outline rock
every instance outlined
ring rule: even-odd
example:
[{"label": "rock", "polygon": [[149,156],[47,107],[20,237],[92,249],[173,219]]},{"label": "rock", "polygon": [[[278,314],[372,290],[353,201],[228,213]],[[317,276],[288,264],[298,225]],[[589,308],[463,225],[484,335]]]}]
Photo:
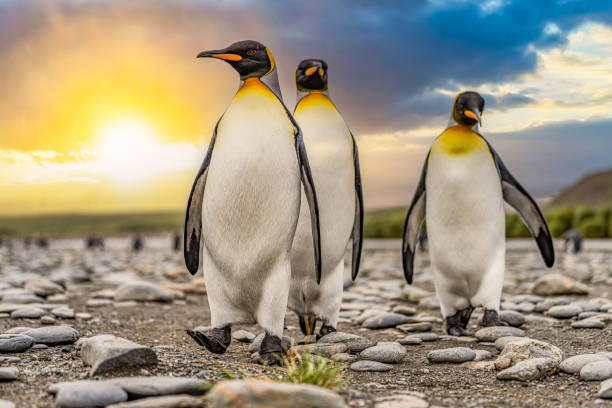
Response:
[{"label": "rock", "polygon": [[535,310],[535,306],[533,303],[529,302],[520,302],[516,307],[516,311],[522,312],[525,313],[529,313]]},{"label": "rock", "polygon": [[156,396],[181,394],[198,395],[205,393],[202,380],[196,378],[186,377],[158,376],[137,376],[133,377],[120,377],[112,378],[102,381],[90,381],[64,382],[51,385],[48,389],[48,393],[57,394],[66,387],[71,387],[75,385],[99,384],[101,383],[119,387],[123,389],[128,394],[130,399],[135,399]]},{"label": "rock", "polygon": [[386,311],[377,309],[367,309],[356,318],[355,321],[356,324],[361,324],[367,320],[373,317],[375,317],[382,314],[387,313]]},{"label": "rock", "polygon": [[56,316],[62,318],[68,319],[72,319],[75,317],[75,313],[73,309],[66,307],[60,307],[51,310],[51,313]]},{"label": "rock", "polygon": [[121,368],[135,367],[145,365],[154,365],[158,362],[156,353],[152,348],[140,345],[129,340],[111,335],[100,335],[92,337],[84,338],[80,339],[77,345],[80,349],[80,354],[85,364],[92,366],[89,375],[93,376]]},{"label": "rock", "polygon": [[207,396],[206,400],[208,408],[237,408],[241,407],[258,408],[276,407],[281,408],[316,408],[320,407],[337,408],[347,408],[343,398],[332,391],[312,385],[306,384],[279,383],[257,380],[232,380],[217,383]]},{"label": "rock", "polygon": [[571,303],[571,305],[579,306],[582,310],[582,312],[598,312],[600,311],[600,307],[596,304],[591,301],[576,301]]},{"label": "rock", "polygon": [[27,307],[25,308],[21,308],[16,310],[11,313],[11,318],[22,318],[37,319],[43,316],[46,312],[42,309],[35,307]]},{"label": "rock", "polygon": [[348,333],[340,332],[332,332],[322,337],[322,338],[317,342],[321,344],[328,343],[342,343],[347,345],[351,353],[358,353],[365,349],[374,345],[371,341],[363,337],[356,335]]},{"label": "rock", "polygon": [[607,379],[600,384],[600,388],[597,396],[604,399],[608,399],[612,398],[612,379]]},{"label": "rock", "polygon": [[587,295],[589,291],[588,287],[572,279],[559,274],[553,274],[548,274],[538,279],[535,283],[532,289],[533,294],[545,296],[573,294],[578,295]]},{"label": "rock", "polygon": [[248,343],[252,342],[255,338],[254,334],[248,331],[244,330],[238,330],[233,332],[232,333],[232,338],[237,341],[240,342]]},{"label": "rock", "polygon": [[70,326],[59,325],[61,326],[52,326],[36,328],[25,331],[21,333],[34,339],[35,343],[39,343],[49,345],[53,345],[73,343],[79,338],[79,332]]},{"label": "rock", "polygon": [[491,358],[492,354],[492,353],[487,350],[480,350],[476,349],[478,350],[473,350],[476,354],[476,356],[473,361],[482,361]]},{"label": "rock", "polygon": [[92,407],[105,406],[116,403],[127,401],[128,395],[120,386],[103,381],[77,381],[72,383],[65,383],[58,391],[56,397],[56,403],[61,407]]},{"label": "rock", "polygon": [[563,323],[557,319],[553,318],[534,315],[525,316],[526,323],[533,326],[539,326],[562,327]]},{"label": "rock", "polygon": [[145,281],[141,281],[137,282],[131,282],[125,283],[118,287],[115,293],[114,300],[117,301],[129,301],[131,300],[143,302],[153,301],[162,302],[171,302],[174,296],[172,292]]},{"label": "rock", "polygon": [[556,318],[563,319],[571,318],[581,313],[582,309],[578,306],[569,304],[571,305],[564,305],[554,306],[549,309],[546,313],[546,315]]},{"label": "rock", "polygon": [[40,318],[40,322],[43,324],[49,325],[53,325],[56,323],[56,319],[54,317],[50,316],[43,316]]},{"label": "rock", "polygon": [[524,331],[518,328],[510,326],[495,326],[491,327],[486,327],[479,330],[475,333],[475,337],[476,337],[482,342],[493,342],[502,337],[512,336],[517,337],[524,337],[525,335]]},{"label": "rock", "polygon": [[559,297],[557,298],[549,298],[537,303],[535,308],[534,311],[537,312],[544,312],[548,310],[553,306],[570,304],[571,300],[569,298],[563,297]]},{"label": "rock", "polygon": [[428,322],[423,322],[419,323],[412,323],[404,324],[397,326],[397,330],[398,329],[403,332],[407,333],[416,332],[424,332],[431,331],[432,327],[432,324]]},{"label": "rock", "polygon": [[439,340],[440,336],[434,333],[430,333],[427,332],[423,333],[416,333],[410,336],[411,337],[418,337],[424,342],[430,342],[434,341]]},{"label": "rock", "polygon": [[375,402],[374,408],[429,408],[429,403],[421,398],[413,395],[401,395],[394,395],[386,397],[378,398]]},{"label": "rock", "polygon": [[606,324],[601,321],[593,319],[584,319],[586,320],[582,320],[575,322],[574,321],[571,325],[572,328],[577,329],[585,329],[589,328],[594,329],[601,329],[605,328]]},{"label": "rock", "polygon": [[347,363],[347,362],[351,362],[357,359],[357,356],[349,354],[350,353],[337,353],[339,354],[335,354],[330,357],[333,361]]},{"label": "rock", "polygon": [[453,347],[455,348],[440,349],[431,351],[427,354],[427,358],[430,362],[435,363],[460,363],[474,360],[476,357],[476,353],[469,348],[465,347]]},{"label": "rock", "polygon": [[[248,351],[252,353],[254,352],[258,352],[264,337],[264,333],[262,333],[255,337],[255,338],[249,346]],[[286,336],[282,336],[281,341],[281,345],[284,352],[286,352],[291,348],[293,341],[290,337]]]},{"label": "rock", "polygon": [[524,324],[526,320],[523,314],[515,311],[508,310],[504,310],[499,313],[499,318],[503,321],[514,327],[519,327]]},{"label": "rock", "polygon": [[361,359],[391,364],[398,364],[403,361],[407,353],[406,349],[398,342],[379,342],[376,346],[365,349],[359,355]]},{"label": "rock", "polygon": [[65,291],[64,287],[48,279],[37,279],[29,281],[24,285],[24,289],[29,291],[39,296],[46,297],[57,294],[62,293]]},{"label": "rock", "polygon": [[34,343],[34,339],[28,336],[19,334],[7,334],[3,335],[0,335],[0,353],[17,353],[25,351],[32,347]]},{"label": "rock", "polygon": [[45,301],[40,297],[33,294],[18,294],[14,295],[4,296],[1,301],[4,303],[22,305],[33,304],[37,305]]},{"label": "rock", "polygon": [[568,358],[562,361],[559,367],[561,371],[572,374],[580,373],[581,369],[586,365],[590,363],[596,361],[607,360],[609,359],[605,356],[597,354],[583,354]]},{"label": "rock", "polygon": [[421,299],[432,296],[432,293],[415,286],[407,285],[403,287],[402,291],[405,297],[411,303],[418,303]]},{"label": "rock", "polygon": [[524,360],[517,363],[513,366],[503,370],[497,374],[497,378],[501,380],[508,380],[529,381],[556,374],[558,362],[550,358],[532,358],[530,359]]},{"label": "rock", "polygon": [[374,361],[365,360],[361,360],[351,364],[349,368],[353,371],[362,372],[383,372],[390,371],[392,367],[386,364]]},{"label": "rock", "polygon": [[109,405],[105,408],[204,408],[205,401],[201,398],[185,395],[170,395],[166,396],[145,398],[133,401]]},{"label": "rock", "polygon": [[0,399],[0,408],[16,408],[15,404],[10,401],[2,399]]},{"label": "rock", "polygon": [[404,315],[396,313],[383,313],[373,317],[369,318],[362,323],[362,327],[370,329],[381,329],[393,327],[406,323],[410,320]]},{"label": "rock", "polygon": [[317,336],[313,334],[314,335],[307,336],[303,336],[297,339],[296,342],[298,345],[309,344],[313,344],[317,342]]},{"label": "rock", "polygon": [[75,317],[80,320],[86,320],[84,321],[90,320],[92,319],[92,315],[90,313],[80,312],[81,313],[76,313]]},{"label": "rock", "polygon": [[423,341],[420,337],[412,335],[405,337],[397,340],[398,343],[402,345],[418,345],[423,343]]},{"label": "rock", "polygon": [[523,360],[538,358],[548,358],[556,361],[557,366],[564,358],[564,354],[562,350],[555,346],[538,340],[527,338],[523,338],[518,340],[508,342],[504,346],[501,353],[495,361],[495,366],[497,370],[505,369],[514,365]]},{"label": "rock", "polygon": [[0,382],[5,381],[12,381],[18,379],[19,375],[19,371],[17,367],[0,367]]},{"label": "rock", "polygon": [[113,304],[114,303],[110,300],[106,299],[89,299],[86,303],[87,308],[88,307],[100,307],[109,306]]},{"label": "rock", "polygon": [[441,307],[440,306],[438,298],[434,295],[435,296],[429,296],[421,299],[418,304],[419,307],[422,308],[430,310],[437,310]]},{"label": "rock", "polygon": [[295,346],[291,349],[299,353],[304,353],[304,352],[324,357],[329,357],[334,355],[334,354],[347,352],[348,346],[343,343],[325,343],[321,344],[316,342],[315,344],[311,344]]},{"label": "rock", "polygon": [[396,305],[391,311],[394,313],[402,314],[404,315],[411,316],[415,314],[416,313],[416,309],[412,307],[403,305]]},{"label": "rock", "polygon": [[605,359],[607,360],[599,360],[591,362],[583,366],[580,372],[580,376],[583,380],[590,381],[599,381],[606,380],[612,377],[612,361]]}]

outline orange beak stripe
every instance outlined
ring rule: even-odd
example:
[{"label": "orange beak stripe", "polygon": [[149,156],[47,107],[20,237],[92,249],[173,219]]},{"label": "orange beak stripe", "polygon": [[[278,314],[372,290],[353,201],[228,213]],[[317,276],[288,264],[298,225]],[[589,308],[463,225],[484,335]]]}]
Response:
[{"label": "orange beak stripe", "polygon": [[324,70],[321,68],[319,68],[318,72],[320,76],[323,76],[324,74]]},{"label": "orange beak stripe", "polygon": [[212,55],[212,57],[225,60],[232,61],[239,61],[243,59],[240,55],[232,54],[218,54],[216,55]]},{"label": "orange beak stripe", "polygon": [[311,67],[307,69],[306,68],[305,73],[308,77],[316,72],[317,72],[318,67]]},{"label": "orange beak stripe", "polygon": [[467,110],[464,110],[464,115],[468,117],[478,121],[478,119],[476,115],[471,111]]}]

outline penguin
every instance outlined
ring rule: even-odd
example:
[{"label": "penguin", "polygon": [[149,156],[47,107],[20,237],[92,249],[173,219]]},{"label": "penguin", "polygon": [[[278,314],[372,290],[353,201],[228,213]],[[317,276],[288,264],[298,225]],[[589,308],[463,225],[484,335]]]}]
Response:
[{"label": "penguin", "polygon": [[297,93],[294,117],[302,129],[305,144],[308,152],[315,185],[317,189],[321,224],[322,281],[318,286],[311,278],[316,266],[312,257],[313,245],[309,211],[303,200],[291,253],[291,265],[292,275],[289,296],[289,308],[298,315],[301,330],[306,336],[314,333],[317,319],[323,320],[318,337],[336,331],[344,284],[344,255],[349,239],[353,235],[352,256],[352,277],[354,281],[358,273],[362,246],[363,224],[363,201],[358,151],[355,139],[330,97],[328,91],[328,67],[325,61],[317,59],[306,59],[300,62],[295,72],[295,82]]},{"label": "penguin", "polygon": [[201,52],[198,58],[216,58],[228,62],[240,75],[240,86],[228,108],[217,123],[204,160],[197,174],[188,200],[184,233],[184,258],[191,275],[198,271],[200,246],[202,251],[202,265],[211,315],[211,332],[186,331],[196,342],[211,352],[223,354],[231,342],[231,325],[237,323],[258,324],[266,331],[260,349],[260,362],[269,365],[281,365],[281,341],[291,276],[290,251],[298,219],[301,201],[301,183],[308,203],[312,233],[316,281],[320,281],[321,269],[319,220],[316,193],[300,128],[283,102],[278,81],[275,61],[269,49],[261,43],[249,40],[237,42],[224,49]]},{"label": "penguin", "polygon": [[426,214],[429,250],[434,283],[448,334],[460,336],[464,334],[473,309],[482,306],[484,310],[483,327],[505,325],[498,317],[505,265],[505,224],[504,201],[517,210],[537,243],[545,264],[549,267],[553,265],[555,256],[551,236],[547,225],[536,202],[511,174],[495,150],[478,131],[485,103],[484,99],[476,92],[467,91],[459,94],[454,101],[449,127],[435,139],[427,156],[414,197],[408,211],[404,227],[402,251],[404,273],[408,284],[412,283],[414,255],[420,229]]}]

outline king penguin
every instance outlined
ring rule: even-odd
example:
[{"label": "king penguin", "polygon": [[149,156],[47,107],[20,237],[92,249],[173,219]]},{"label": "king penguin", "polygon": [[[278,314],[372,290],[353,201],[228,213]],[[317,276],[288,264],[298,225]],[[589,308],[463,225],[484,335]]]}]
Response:
[{"label": "king penguin", "polygon": [[419,232],[426,215],[430,257],[434,283],[449,335],[465,335],[468,322],[474,308],[482,306],[484,310],[482,326],[506,325],[498,317],[502,291],[505,263],[505,227],[504,200],[517,210],[536,241],[545,263],[550,268],[554,262],[554,250],[549,229],[536,203],[508,170],[497,153],[478,131],[485,102],[478,93],[469,91],[458,94],[454,102],[449,127],[434,141],[426,159],[414,197],[405,221],[402,251],[405,277],[408,283],[412,283],[414,254]]},{"label": "king penguin", "polygon": [[322,281],[318,286],[311,278],[316,267],[312,256],[313,246],[312,232],[308,207],[302,202],[298,224],[291,252],[292,276],[289,297],[289,308],[298,314],[301,329],[304,334],[310,335],[314,332],[317,318],[322,320],[319,336],[335,331],[342,298],[344,278],[344,255],[351,233],[353,237],[352,254],[352,275],[353,281],[358,274],[362,243],[363,219],[363,202],[357,145],[351,132],[330,98],[328,91],[328,66],[324,61],[316,59],[306,59],[299,64],[295,72],[297,95],[294,116],[303,131],[304,141],[308,151],[314,182],[317,189],[321,224]]},{"label": "king penguin", "polygon": [[214,353],[223,354],[231,342],[231,325],[235,323],[258,323],[266,332],[260,348],[261,361],[267,365],[281,364],[281,341],[291,276],[290,253],[301,205],[301,179],[308,204],[312,234],[315,267],[312,271],[311,280],[320,279],[321,270],[318,207],[314,185],[300,128],[284,104],[281,96],[274,59],[268,48],[256,41],[241,41],[221,50],[201,52],[198,57],[216,58],[228,62],[240,75],[240,87],[230,105],[217,123],[206,155],[194,182],[188,202],[184,235],[184,255],[188,270],[195,275],[199,266],[200,237],[202,240],[202,264],[210,309],[212,330],[208,333],[186,331],[197,343]]}]

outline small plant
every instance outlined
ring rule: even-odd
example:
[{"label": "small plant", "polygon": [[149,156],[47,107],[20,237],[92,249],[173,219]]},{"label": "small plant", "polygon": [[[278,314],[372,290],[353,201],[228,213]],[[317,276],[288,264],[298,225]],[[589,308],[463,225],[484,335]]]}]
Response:
[{"label": "small plant", "polygon": [[285,361],[287,369],[287,374],[282,381],[287,382],[309,384],[315,385],[330,389],[337,388],[343,384],[345,380],[341,374],[346,365],[337,363],[327,359],[306,353],[292,352]]}]

